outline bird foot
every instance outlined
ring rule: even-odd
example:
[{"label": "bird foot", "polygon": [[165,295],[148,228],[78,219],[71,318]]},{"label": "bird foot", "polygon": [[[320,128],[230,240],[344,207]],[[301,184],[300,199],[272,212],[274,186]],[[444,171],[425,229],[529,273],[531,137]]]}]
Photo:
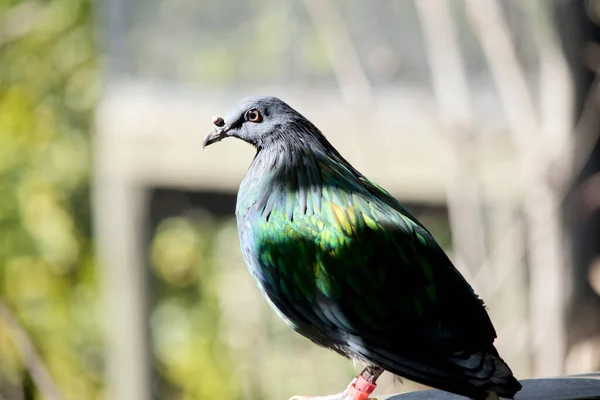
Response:
[{"label": "bird foot", "polygon": [[337,394],[324,396],[319,396],[315,397],[311,396],[293,396],[288,400],[377,400],[375,397],[368,397],[377,385],[368,382],[360,375],[352,381],[345,390]]},{"label": "bird foot", "polygon": [[[297,395],[290,398],[289,400],[358,400],[349,393],[347,389],[342,392],[337,394],[324,396],[303,396]],[[364,400],[378,400],[373,397],[365,397],[364,396]]]},{"label": "bird foot", "polygon": [[289,400],[355,400],[348,394],[348,390],[346,390],[342,392],[337,394],[324,396],[303,396],[297,395],[290,398]]}]

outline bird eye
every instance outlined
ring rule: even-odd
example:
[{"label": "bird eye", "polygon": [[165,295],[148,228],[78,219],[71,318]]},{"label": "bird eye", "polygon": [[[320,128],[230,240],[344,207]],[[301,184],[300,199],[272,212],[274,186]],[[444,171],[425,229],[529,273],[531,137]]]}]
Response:
[{"label": "bird eye", "polygon": [[258,110],[256,109],[251,109],[246,112],[245,117],[246,120],[252,122],[257,123],[262,121],[262,116]]}]

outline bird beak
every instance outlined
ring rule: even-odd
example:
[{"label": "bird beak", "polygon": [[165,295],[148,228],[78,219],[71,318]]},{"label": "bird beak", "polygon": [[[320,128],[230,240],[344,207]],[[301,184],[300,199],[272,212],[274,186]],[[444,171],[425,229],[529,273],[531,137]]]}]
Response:
[{"label": "bird beak", "polygon": [[227,133],[229,129],[229,126],[225,126],[221,128],[216,128],[205,137],[203,141],[203,148],[204,148],[225,138],[230,135],[227,134]]}]

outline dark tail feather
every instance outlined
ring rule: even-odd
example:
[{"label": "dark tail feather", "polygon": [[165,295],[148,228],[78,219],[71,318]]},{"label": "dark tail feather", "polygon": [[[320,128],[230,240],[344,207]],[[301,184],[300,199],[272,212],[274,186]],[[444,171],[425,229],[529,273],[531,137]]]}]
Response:
[{"label": "dark tail feather", "polygon": [[495,366],[495,371],[490,380],[492,382],[488,391],[497,393],[500,397],[513,398],[518,391],[523,387],[513,375],[512,372],[506,363],[498,356],[492,355]]},{"label": "dark tail feather", "polygon": [[411,358],[399,357],[384,350],[370,348],[369,354],[364,354],[366,349],[361,349],[359,353],[367,359],[393,373],[417,382],[478,400],[485,400],[490,393],[497,393],[500,397],[511,398],[523,387],[514,377],[509,367],[497,354],[494,348],[492,352],[481,351],[475,354],[463,355],[458,354],[444,359],[422,359],[416,356]]}]

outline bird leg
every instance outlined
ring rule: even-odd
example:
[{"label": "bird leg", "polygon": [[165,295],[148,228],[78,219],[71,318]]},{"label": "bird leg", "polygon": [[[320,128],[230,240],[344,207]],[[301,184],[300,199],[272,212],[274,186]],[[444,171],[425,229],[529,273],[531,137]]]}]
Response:
[{"label": "bird leg", "polygon": [[345,390],[339,393],[334,395],[314,397],[308,396],[294,396],[288,400],[375,400],[369,397],[376,387],[375,383],[384,370],[383,368],[375,366],[367,366],[357,377],[353,379]]}]

